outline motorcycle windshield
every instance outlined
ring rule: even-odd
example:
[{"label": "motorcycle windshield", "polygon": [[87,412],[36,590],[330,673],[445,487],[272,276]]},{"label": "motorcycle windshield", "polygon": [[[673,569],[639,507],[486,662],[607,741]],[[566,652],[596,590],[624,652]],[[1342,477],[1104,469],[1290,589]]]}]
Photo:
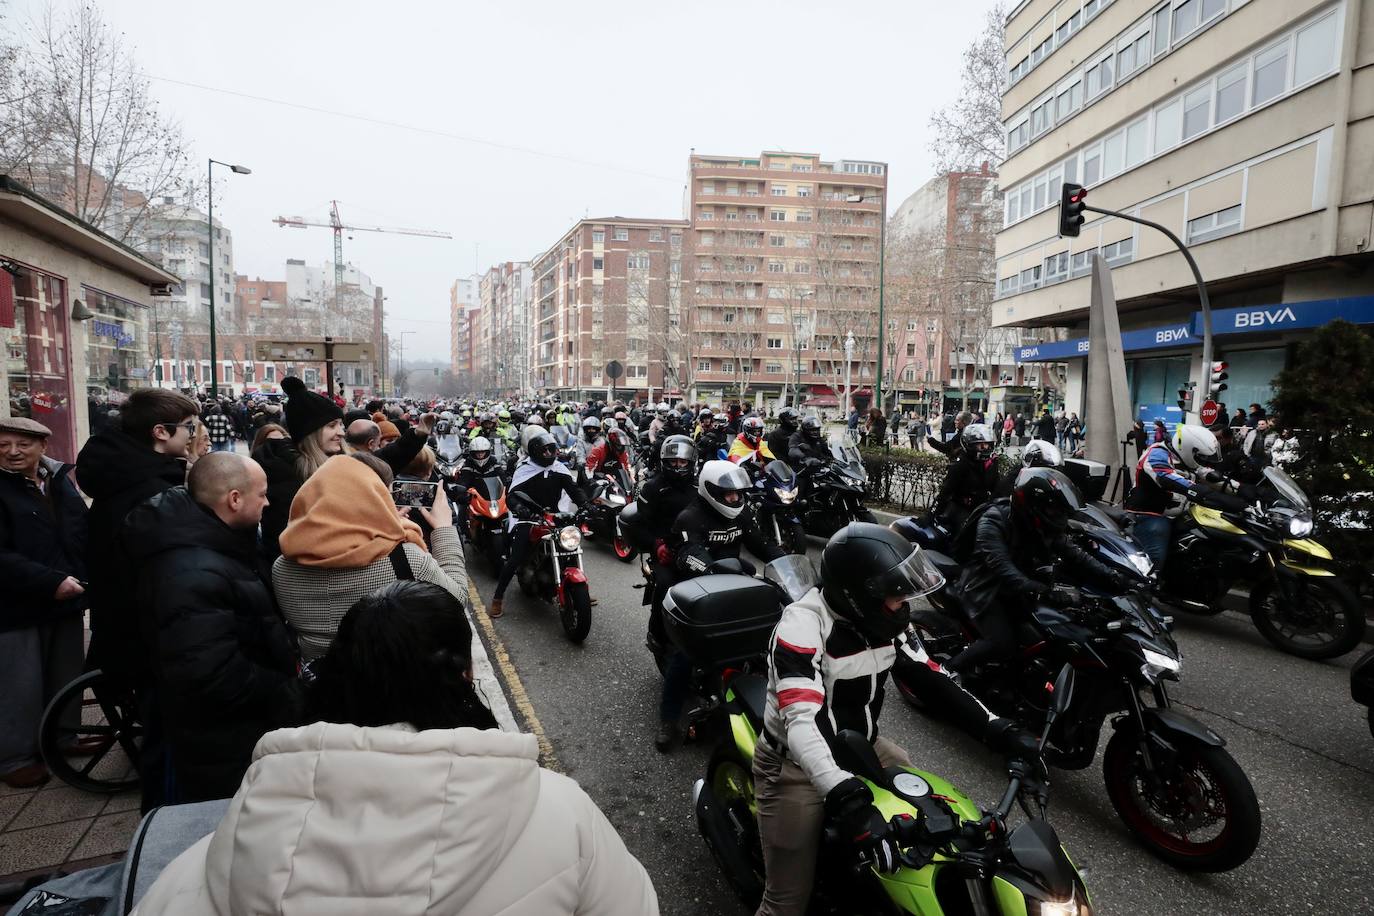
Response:
[{"label": "motorcycle windshield", "polygon": [[457,435],[446,435],[438,438],[437,445],[437,453],[439,458],[446,463],[455,463],[463,452],[461,443]]},{"label": "motorcycle windshield", "polygon": [[1299,513],[1312,511],[1310,501],[1304,492],[1291,477],[1281,470],[1267,466],[1264,470],[1264,478],[1276,495],[1276,501],[1286,503],[1288,507]]},{"label": "motorcycle windshield", "polygon": [[566,448],[569,442],[573,440],[573,435],[565,426],[555,426],[550,432],[560,448]]},{"label": "motorcycle windshield", "polygon": [[835,434],[830,441],[831,454],[836,463],[841,466],[854,477],[862,481],[866,481],[867,473],[861,455],[853,438],[849,432]]},{"label": "motorcycle windshield", "polygon": [[504,491],[504,484],[500,476],[487,476],[474,483],[473,487],[481,498],[487,502],[493,504],[499,501]]},{"label": "motorcycle windshield", "polygon": [[814,565],[810,559],[801,555],[787,555],[766,564],[763,575],[765,579],[779,586],[788,596],[791,601],[799,600],[819,584],[819,578]]}]

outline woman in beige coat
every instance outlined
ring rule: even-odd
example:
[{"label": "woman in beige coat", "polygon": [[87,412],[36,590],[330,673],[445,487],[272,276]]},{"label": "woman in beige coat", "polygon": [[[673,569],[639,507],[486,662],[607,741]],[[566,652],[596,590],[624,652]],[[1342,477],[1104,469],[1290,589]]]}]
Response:
[{"label": "woman in beige coat", "polygon": [[311,691],[320,723],[268,733],[259,743],[245,779],[216,830],[169,864],[134,911],[141,916],[205,916],[282,914],[476,916],[653,916],[658,913],[656,894],[644,870],[594,803],[570,778],[540,768],[535,737],[499,732],[471,686],[471,630],[461,607],[443,588],[403,581],[359,602],[344,619]]},{"label": "woman in beige coat", "polygon": [[297,633],[303,658],[311,660],[326,652],[342,617],[357,600],[402,577],[431,582],[449,591],[460,603],[467,603],[467,580],[462,546],[443,487],[439,487],[433,507],[419,510],[432,527],[431,554],[417,524],[399,515],[389,492],[391,469],[374,455],[331,456],[301,487],[291,506],[288,525],[280,537],[281,556],[275,561],[272,573],[273,590],[286,620]]}]

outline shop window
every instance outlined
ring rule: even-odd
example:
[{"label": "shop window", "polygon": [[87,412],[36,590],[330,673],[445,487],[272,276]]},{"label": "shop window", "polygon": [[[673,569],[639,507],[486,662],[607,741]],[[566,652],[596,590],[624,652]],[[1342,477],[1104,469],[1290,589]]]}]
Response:
[{"label": "shop window", "polygon": [[[12,287],[14,304],[11,329],[6,329],[8,382],[11,414],[36,420],[52,430],[46,454],[68,463],[76,459],[76,448],[69,361],[70,343],[65,282],[60,278],[21,268],[17,277],[5,272],[0,282]],[[0,290],[0,299],[7,298],[4,290]],[[0,315],[0,319],[8,319],[10,315]]]}]

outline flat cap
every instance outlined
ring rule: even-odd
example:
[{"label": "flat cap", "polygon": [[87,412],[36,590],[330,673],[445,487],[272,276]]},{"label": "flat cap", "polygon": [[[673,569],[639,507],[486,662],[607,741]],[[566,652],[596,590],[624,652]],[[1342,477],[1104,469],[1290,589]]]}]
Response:
[{"label": "flat cap", "polygon": [[46,426],[31,419],[22,417],[0,417],[0,432],[7,432],[45,439],[52,435],[52,431]]}]

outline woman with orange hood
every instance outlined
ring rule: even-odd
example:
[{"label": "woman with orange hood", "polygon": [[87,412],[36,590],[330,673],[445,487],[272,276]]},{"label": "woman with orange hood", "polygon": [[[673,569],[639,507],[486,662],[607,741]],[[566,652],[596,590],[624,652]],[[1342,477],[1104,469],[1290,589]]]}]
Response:
[{"label": "woman with orange hood", "polygon": [[432,529],[432,555],[417,524],[399,513],[390,494],[390,467],[373,455],[361,454],[329,458],[303,485],[291,505],[289,521],[280,538],[282,554],[274,563],[272,577],[276,598],[288,622],[298,634],[302,656],[308,660],[326,653],[345,613],[360,598],[402,578],[430,582],[447,590],[466,606],[467,580],[463,551],[448,500],[439,487],[433,507],[418,509]]}]

